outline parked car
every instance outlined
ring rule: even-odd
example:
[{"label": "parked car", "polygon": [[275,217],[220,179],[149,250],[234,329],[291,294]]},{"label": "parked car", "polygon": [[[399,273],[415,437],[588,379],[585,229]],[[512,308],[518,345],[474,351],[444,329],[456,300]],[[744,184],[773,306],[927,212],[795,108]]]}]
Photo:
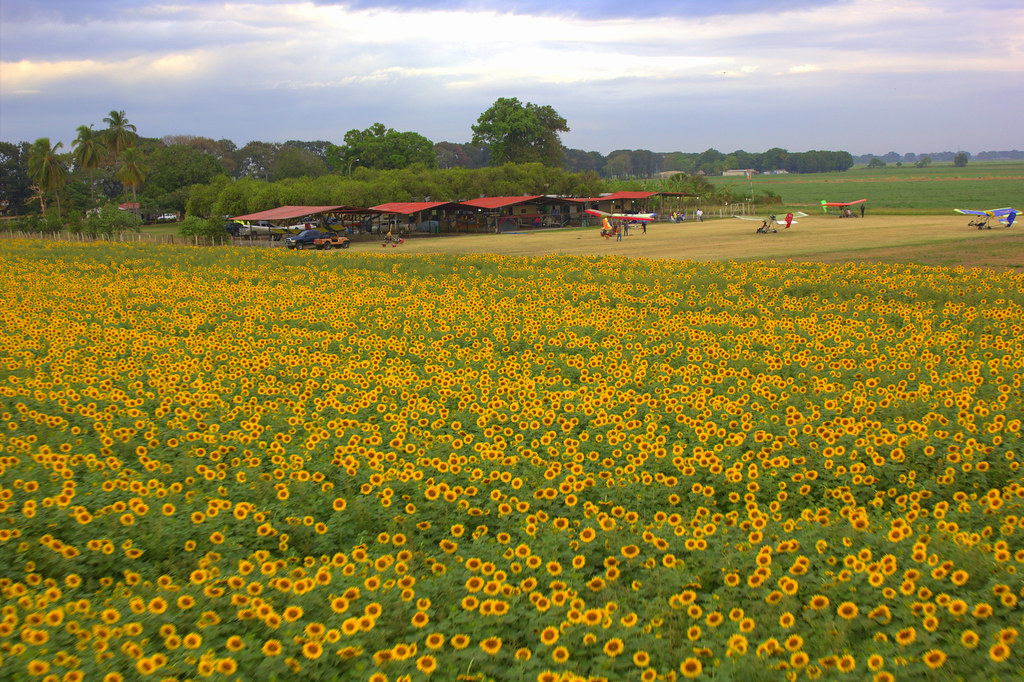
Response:
[{"label": "parked car", "polygon": [[345,249],[349,248],[351,242],[348,237],[334,233],[322,233],[322,237],[314,240],[315,248],[319,250],[338,248]]},{"label": "parked car", "polygon": [[315,247],[315,240],[319,239],[323,239],[330,236],[314,229],[303,230],[303,231],[296,235],[290,235],[285,238],[285,246],[289,249],[301,249]]}]

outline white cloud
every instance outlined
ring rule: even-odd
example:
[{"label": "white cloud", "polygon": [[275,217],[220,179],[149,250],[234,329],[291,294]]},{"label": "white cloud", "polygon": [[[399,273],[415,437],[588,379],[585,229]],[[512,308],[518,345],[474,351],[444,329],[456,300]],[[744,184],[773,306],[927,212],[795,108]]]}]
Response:
[{"label": "white cloud", "polygon": [[[40,120],[30,102],[57,99],[73,92],[103,93],[120,108],[147,107],[154,91],[173,91],[178,99],[228,109],[241,97],[252,98],[252,120],[278,126],[292,96],[320,97],[339,125],[350,125],[344,117],[358,104],[362,112],[378,106],[376,121],[403,114],[392,103],[414,101],[430,109],[417,116],[422,134],[430,136],[429,121],[445,117],[445,109],[488,106],[495,95],[543,97],[560,111],[578,104],[611,110],[609,96],[665,108],[662,117],[670,121],[678,107],[704,101],[706,107],[729,106],[769,93],[826,93],[856,87],[863,106],[881,106],[891,98],[893,79],[904,79],[899,92],[917,96],[943,98],[960,82],[966,92],[979,76],[1002,78],[1015,101],[1021,102],[1023,50],[1013,39],[979,50],[994,25],[1001,35],[1020,35],[1024,29],[1024,12],[941,1],[909,0],[856,0],[814,8],[697,18],[682,16],[595,20],[566,16],[539,16],[465,9],[446,11],[353,10],[345,5],[241,2],[225,4],[164,0],[158,5],[139,4],[106,19],[81,26],[28,21],[0,23],[0,94],[5,100],[0,116],[4,132],[30,130]],[[606,122],[609,136],[615,124],[626,130],[629,120]],[[195,120],[190,112],[180,112],[179,120]],[[303,129],[282,136],[305,137]]]}]

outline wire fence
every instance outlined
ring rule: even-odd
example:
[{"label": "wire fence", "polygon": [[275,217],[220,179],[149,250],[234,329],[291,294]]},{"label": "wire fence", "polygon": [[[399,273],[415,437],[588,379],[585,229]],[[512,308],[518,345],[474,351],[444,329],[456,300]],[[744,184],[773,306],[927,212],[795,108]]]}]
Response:
[{"label": "wire fence", "polygon": [[243,246],[269,248],[283,247],[283,240],[272,240],[265,238],[234,237],[226,235],[211,238],[195,236],[189,237],[179,235],[124,232],[109,234],[91,234],[67,231],[45,232],[29,232],[18,230],[2,230],[0,234],[0,239],[32,239],[48,241],[67,242],[145,243],[154,244],[201,246]]}]

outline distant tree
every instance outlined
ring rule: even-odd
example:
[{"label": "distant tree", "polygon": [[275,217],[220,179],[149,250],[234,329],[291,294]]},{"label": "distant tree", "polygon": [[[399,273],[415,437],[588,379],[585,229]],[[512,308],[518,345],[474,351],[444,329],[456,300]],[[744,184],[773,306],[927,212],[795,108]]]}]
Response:
[{"label": "distant tree", "polygon": [[606,162],[606,158],[598,152],[587,152],[583,150],[575,149],[566,149],[563,167],[567,171],[576,173],[587,172],[600,173],[604,168]]},{"label": "distant tree", "polygon": [[466,168],[470,167],[471,160],[462,148],[460,144],[448,142],[440,142],[434,144],[434,150],[437,167],[442,169],[455,168]]},{"label": "distant tree", "polygon": [[[326,164],[328,163],[327,154],[328,149],[334,146],[331,142],[323,140],[311,141],[289,140],[282,144],[282,149],[293,148],[304,151],[318,158]],[[335,168],[328,168],[328,170],[339,170]]]},{"label": "distant tree", "polygon": [[33,193],[32,182],[28,172],[28,158],[31,147],[26,141],[16,144],[8,142],[0,142],[0,213],[19,215],[23,206],[29,202]]},{"label": "distant tree", "polygon": [[273,143],[251,141],[243,147],[237,150],[233,154],[236,166],[236,177],[249,177],[267,180],[270,176],[272,166],[280,145]]},{"label": "distant tree", "polygon": [[343,146],[331,145],[327,150],[326,155],[329,163],[338,170],[349,172],[354,166],[382,170],[401,169],[416,165],[421,165],[431,169],[437,166],[437,159],[434,142],[417,133],[396,131],[378,122],[363,131],[352,129],[345,134]]},{"label": "distant tree", "polygon": [[962,151],[956,153],[952,164],[956,167],[967,167],[969,160],[969,153]]},{"label": "distant tree", "polygon": [[57,215],[61,214],[59,189],[66,181],[68,172],[57,152],[63,145],[62,141],[51,146],[50,138],[44,137],[36,140],[33,144],[28,157],[28,170],[29,176],[35,183],[39,193],[41,212],[45,215],[46,208],[44,198],[44,192],[54,192],[57,204]]},{"label": "distant tree", "polygon": [[567,122],[550,106],[541,106],[531,103],[522,104],[517,98],[499,98],[489,109],[480,115],[476,124],[472,126],[473,134],[472,143],[489,146],[491,153],[491,164],[540,162],[550,166],[560,167],[564,160],[564,150],[559,133],[570,131]]},{"label": "distant tree", "polygon": [[932,160],[930,156],[924,156],[915,163],[916,168],[925,168],[931,164]]},{"label": "distant tree", "polygon": [[769,171],[784,169],[786,165],[786,160],[789,153],[787,150],[776,147],[765,151],[761,158],[761,166],[760,170]]},{"label": "distant tree", "polygon": [[211,155],[218,160],[226,173],[233,175],[237,164],[232,154],[238,149],[232,140],[226,139],[214,140],[207,137],[188,135],[167,135],[160,139],[166,147],[170,147],[179,145],[189,147],[203,153]]},{"label": "distant tree", "polygon": [[90,126],[80,125],[77,129],[77,137],[72,143],[74,162],[77,168],[89,171],[90,200],[95,203],[95,187],[94,176],[95,172],[101,165],[106,151],[101,135]]},{"label": "distant tree", "polygon": [[487,167],[490,157],[490,151],[487,147],[465,143],[439,142],[434,145],[437,168],[460,168],[475,169]]},{"label": "distant tree", "polygon": [[882,168],[886,167],[886,162],[881,159],[877,157],[873,157],[866,166],[870,169]]},{"label": "distant tree", "polygon": [[200,147],[183,144],[175,144],[159,149],[147,157],[146,162],[148,169],[143,197],[161,210],[174,210],[180,212],[185,210],[189,189],[192,185],[209,183],[214,177],[225,173],[221,163],[213,154],[200,151]]},{"label": "distant tree", "polygon": [[283,146],[275,156],[270,169],[270,178],[274,181],[290,178],[309,177],[317,177],[328,172],[327,163],[310,150],[294,146]]},{"label": "distant tree", "polygon": [[105,137],[104,141],[111,159],[116,160],[121,156],[122,151],[133,146],[138,138],[136,126],[129,122],[124,111],[113,110],[102,120],[109,125],[104,132]]},{"label": "distant tree", "polygon": [[620,178],[634,176],[633,154],[631,150],[615,150],[608,155],[604,168],[604,172],[606,176]]},{"label": "distant tree", "polygon": [[120,165],[116,173],[116,178],[125,186],[131,188],[132,194],[132,201],[137,204],[137,188],[144,181],[146,176],[140,156],[135,148],[130,147],[123,150],[120,155]]}]

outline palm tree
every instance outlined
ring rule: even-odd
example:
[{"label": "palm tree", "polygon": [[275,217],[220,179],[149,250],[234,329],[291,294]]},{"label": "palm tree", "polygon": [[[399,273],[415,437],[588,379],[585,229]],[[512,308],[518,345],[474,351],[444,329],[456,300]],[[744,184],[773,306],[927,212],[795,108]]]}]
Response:
[{"label": "palm tree", "polygon": [[28,170],[30,176],[38,188],[41,208],[44,215],[46,208],[44,200],[44,192],[54,191],[57,202],[58,218],[61,214],[59,195],[59,187],[65,183],[67,178],[67,170],[57,152],[63,145],[61,141],[52,146],[48,137],[36,139],[30,150],[28,160]]},{"label": "palm tree", "polygon": [[112,110],[108,116],[102,120],[109,125],[105,133],[106,145],[112,159],[118,159],[124,150],[133,146],[137,137],[135,125],[129,123],[124,111]]},{"label": "palm tree", "polygon": [[116,176],[124,185],[132,187],[132,199],[133,203],[137,203],[136,188],[145,180],[145,173],[135,148],[130,147],[123,150],[120,155],[121,165],[117,171]]},{"label": "palm tree", "polygon": [[79,167],[90,171],[90,182],[91,198],[95,204],[94,171],[100,166],[105,150],[100,134],[93,130],[91,126],[80,125],[77,129],[78,135],[72,144],[75,164]]}]

